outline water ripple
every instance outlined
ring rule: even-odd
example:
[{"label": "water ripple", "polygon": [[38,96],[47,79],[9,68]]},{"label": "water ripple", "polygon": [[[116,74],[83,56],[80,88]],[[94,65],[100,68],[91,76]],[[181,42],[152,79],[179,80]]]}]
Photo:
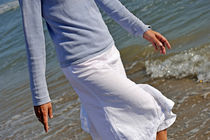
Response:
[{"label": "water ripple", "polygon": [[12,2],[11,2],[0,5],[0,14],[2,14],[8,11],[18,8],[19,4],[18,1],[14,1]]}]

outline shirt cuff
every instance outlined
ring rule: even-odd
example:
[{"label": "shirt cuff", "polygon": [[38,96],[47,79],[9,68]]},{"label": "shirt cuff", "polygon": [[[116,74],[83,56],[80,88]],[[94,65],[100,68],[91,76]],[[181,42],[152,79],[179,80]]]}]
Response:
[{"label": "shirt cuff", "polygon": [[33,106],[39,106],[46,103],[51,102],[51,100],[49,96],[46,96],[46,97],[38,99],[34,99],[33,97]]},{"label": "shirt cuff", "polygon": [[152,29],[151,25],[145,25],[145,24],[141,26],[141,27],[140,29],[137,25],[138,28],[134,29],[136,30],[135,36],[138,37],[139,37],[139,36],[143,38],[143,34],[147,31]]}]

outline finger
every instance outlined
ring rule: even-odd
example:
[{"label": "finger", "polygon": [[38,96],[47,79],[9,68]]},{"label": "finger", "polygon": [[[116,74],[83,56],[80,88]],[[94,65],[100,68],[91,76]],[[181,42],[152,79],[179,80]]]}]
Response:
[{"label": "finger", "polygon": [[160,53],[165,54],[166,54],[166,50],[162,43],[159,43]]},{"label": "finger", "polygon": [[162,39],[161,41],[165,47],[168,47],[166,48],[171,49],[171,47],[170,43],[166,40]]},{"label": "finger", "polygon": [[42,115],[40,108],[39,108],[35,106],[34,109],[36,117],[41,121]]},{"label": "finger", "polygon": [[167,40],[164,42],[164,46],[167,46],[168,49],[171,49],[171,45],[170,44]]},{"label": "finger", "polygon": [[48,112],[49,118],[53,118],[52,105],[50,105],[49,109],[48,107]]},{"label": "finger", "polygon": [[162,46],[162,53],[165,54],[166,54],[166,50],[164,46]]},{"label": "finger", "polygon": [[156,45],[160,50],[161,51],[159,52],[164,54],[164,50],[165,50],[163,45],[159,40],[155,38],[154,41]]},{"label": "finger", "polygon": [[38,112],[39,116],[38,114],[37,118],[44,126],[43,119],[43,115],[41,109],[39,109]]},{"label": "finger", "polygon": [[166,54],[166,51],[164,46],[160,46],[160,49],[162,54]]},{"label": "finger", "polygon": [[38,119],[44,126],[43,119],[42,118],[38,118]]},{"label": "finger", "polygon": [[155,48],[156,51],[158,51],[158,48],[154,42],[152,42],[152,44]]},{"label": "finger", "polygon": [[45,111],[47,112],[43,112],[43,122],[45,131],[48,132],[49,127],[48,126],[48,110]]},{"label": "finger", "polygon": [[157,49],[158,48],[157,50],[161,51],[160,52],[161,55],[163,52],[162,48],[161,47],[157,45],[159,43],[155,44],[157,43],[154,43]]},{"label": "finger", "polygon": [[171,49],[171,46],[167,39],[163,36],[161,34],[157,33],[156,36],[164,45],[165,46],[169,49]]},{"label": "finger", "polygon": [[165,48],[161,46],[160,48],[160,52],[161,54],[165,54]]}]

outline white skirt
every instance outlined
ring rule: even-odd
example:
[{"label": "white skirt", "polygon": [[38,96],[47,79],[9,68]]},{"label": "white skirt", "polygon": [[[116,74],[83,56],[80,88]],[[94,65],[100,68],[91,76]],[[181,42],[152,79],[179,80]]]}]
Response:
[{"label": "white skirt", "polygon": [[176,115],[171,112],[174,102],[162,95],[160,91],[147,84],[137,84],[127,78],[119,53],[114,44],[111,48],[99,55],[79,64],[73,65],[62,69],[65,75],[78,95],[81,101],[80,119],[82,128],[92,136],[93,140],[155,140],[157,132],[165,129],[172,125],[176,119]]}]

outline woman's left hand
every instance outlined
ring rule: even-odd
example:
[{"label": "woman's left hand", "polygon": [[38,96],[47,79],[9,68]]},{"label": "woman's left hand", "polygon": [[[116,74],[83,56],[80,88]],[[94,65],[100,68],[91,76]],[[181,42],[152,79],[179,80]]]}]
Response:
[{"label": "woman's left hand", "polygon": [[166,50],[165,48],[166,46],[169,50],[171,47],[171,46],[167,39],[162,35],[161,34],[150,29],[151,30],[147,30],[143,35],[143,38],[147,40],[152,43],[156,50],[160,50],[160,53],[165,54],[166,54]]}]

